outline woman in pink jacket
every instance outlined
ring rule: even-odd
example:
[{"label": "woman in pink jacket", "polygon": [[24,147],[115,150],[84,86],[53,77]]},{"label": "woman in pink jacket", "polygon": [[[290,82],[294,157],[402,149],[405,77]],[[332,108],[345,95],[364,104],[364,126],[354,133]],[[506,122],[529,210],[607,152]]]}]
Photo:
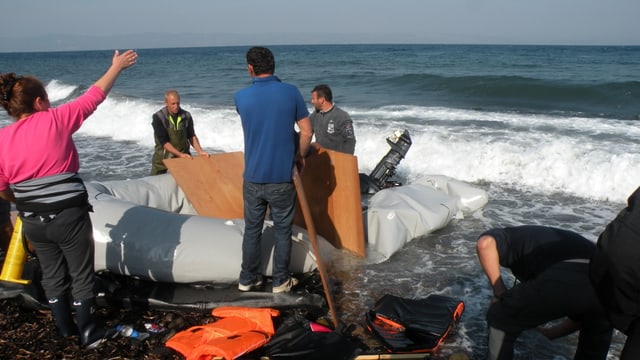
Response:
[{"label": "woman in pink jacket", "polygon": [[[95,347],[103,341],[104,329],[95,322],[94,268],[94,248],[91,221],[89,215],[91,208],[83,181],[78,176],[79,158],[72,136],[103,101],[121,72],[136,63],[137,55],[132,49],[121,53],[115,50],[111,65],[104,75],[82,95],[75,100],[52,109],[43,83],[32,76],[20,76],[10,73],[0,75],[0,103],[15,122],[0,130],[0,197],[16,203],[16,208],[22,221],[24,234],[35,250],[43,273],[42,284],[58,329],[63,336],[79,335],[81,343],[88,347]],[[73,320],[71,309],[71,298],[76,311],[77,326]]]}]

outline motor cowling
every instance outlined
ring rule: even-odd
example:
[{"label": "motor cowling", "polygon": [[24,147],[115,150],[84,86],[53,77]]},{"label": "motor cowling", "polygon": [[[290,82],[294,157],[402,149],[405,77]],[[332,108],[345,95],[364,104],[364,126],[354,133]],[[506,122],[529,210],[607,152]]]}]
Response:
[{"label": "motor cowling", "polygon": [[388,152],[378,163],[372,172],[367,176],[361,173],[361,193],[374,193],[385,188],[402,185],[394,181],[388,181],[395,174],[397,166],[405,156],[412,144],[411,138],[407,129],[403,130],[397,130],[390,136],[386,140],[391,149]]}]

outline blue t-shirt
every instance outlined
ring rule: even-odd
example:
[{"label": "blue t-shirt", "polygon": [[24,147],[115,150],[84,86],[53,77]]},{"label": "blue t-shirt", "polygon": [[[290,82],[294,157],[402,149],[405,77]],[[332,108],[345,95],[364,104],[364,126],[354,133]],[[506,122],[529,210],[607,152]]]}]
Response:
[{"label": "blue t-shirt", "polygon": [[301,119],[308,117],[309,113],[301,93],[295,86],[281,82],[275,75],[261,78],[254,78],[252,85],[237,92],[234,99],[237,111],[241,118],[244,136],[244,147],[245,167],[243,177],[245,181],[256,183],[278,183],[291,182],[294,159],[297,146],[294,124]]}]

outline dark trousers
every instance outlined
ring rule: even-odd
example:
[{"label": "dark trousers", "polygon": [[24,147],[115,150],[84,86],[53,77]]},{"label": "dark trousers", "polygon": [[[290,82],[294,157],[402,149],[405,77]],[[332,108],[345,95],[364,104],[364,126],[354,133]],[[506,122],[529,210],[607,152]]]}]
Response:
[{"label": "dark trousers", "polygon": [[[11,208],[11,204],[7,201],[0,198],[0,254],[7,252],[12,234],[13,230],[13,226],[11,222],[10,212]],[[0,264],[2,261],[0,259]]]},{"label": "dark trousers", "polygon": [[94,297],[95,276],[94,271],[94,245],[92,231],[92,225],[87,206],[66,209],[54,215],[42,216],[21,216],[24,234],[35,250],[43,273],[42,285],[48,298],[55,297],[70,292],[75,300],[84,300]]},{"label": "dark trousers", "polygon": [[273,255],[273,285],[278,286],[290,279],[289,266],[290,260],[292,228],[295,208],[296,193],[293,183],[259,184],[245,181],[243,185],[243,196],[245,228],[242,247],[242,264],[239,280],[241,284],[250,284],[260,275],[261,261],[261,240],[267,205],[270,211],[270,216],[273,221],[274,250]]},{"label": "dark trousers", "polygon": [[579,341],[574,359],[606,359],[613,331],[612,325],[608,321],[592,287],[588,275],[588,264],[584,263],[560,262],[553,265],[535,278],[518,284],[506,292],[499,301],[491,305],[487,314],[487,320],[489,327],[489,359],[511,359],[513,355],[513,343],[522,331],[534,328],[553,320],[568,317],[581,322]]}]

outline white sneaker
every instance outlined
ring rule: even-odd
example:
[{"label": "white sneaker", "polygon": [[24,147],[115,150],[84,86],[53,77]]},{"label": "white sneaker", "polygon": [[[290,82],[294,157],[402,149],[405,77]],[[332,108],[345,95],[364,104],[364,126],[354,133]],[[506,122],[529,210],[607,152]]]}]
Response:
[{"label": "white sneaker", "polygon": [[295,277],[290,277],[289,279],[282,284],[278,286],[274,286],[272,290],[273,293],[275,293],[290,292],[294,286],[295,287],[299,282],[298,279],[294,278]]},{"label": "white sneaker", "polygon": [[260,290],[263,284],[263,280],[262,276],[258,276],[252,283],[246,285],[239,283],[238,286],[238,290],[244,292],[246,292],[254,290]]}]

